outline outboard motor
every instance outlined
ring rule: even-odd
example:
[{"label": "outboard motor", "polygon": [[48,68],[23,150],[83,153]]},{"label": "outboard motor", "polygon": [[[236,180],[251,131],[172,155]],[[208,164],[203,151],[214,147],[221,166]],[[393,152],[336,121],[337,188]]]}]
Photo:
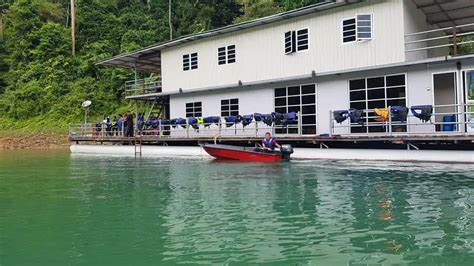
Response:
[{"label": "outboard motor", "polygon": [[282,157],[282,159],[286,160],[290,160],[290,155],[294,152],[293,149],[292,145],[288,144],[282,144],[280,150]]}]

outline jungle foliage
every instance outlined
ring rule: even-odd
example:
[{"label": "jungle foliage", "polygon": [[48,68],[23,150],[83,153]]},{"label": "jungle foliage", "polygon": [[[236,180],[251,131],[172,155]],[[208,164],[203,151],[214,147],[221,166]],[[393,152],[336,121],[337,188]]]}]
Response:
[{"label": "jungle foliage", "polygon": [[[99,117],[100,114],[113,114],[127,109],[130,104],[123,97],[123,85],[124,81],[134,78],[129,70],[100,67],[93,64],[98,61],[117,54],[134,50],[169,39],[168,10],[168,0],[76,0],[76,56],[71,55],[70,14],[70,0],[3,0],[0,4],[0,130],[11,129],[41,130],[50,129],[62,130],[71,122],[81,121],[83,111],[80,106],[82,101],[89,99],[93,101],[92,116]],[[172,0],[171,9],[173,34],[174,38],[260,17],[319,2],[312,0]]]}]

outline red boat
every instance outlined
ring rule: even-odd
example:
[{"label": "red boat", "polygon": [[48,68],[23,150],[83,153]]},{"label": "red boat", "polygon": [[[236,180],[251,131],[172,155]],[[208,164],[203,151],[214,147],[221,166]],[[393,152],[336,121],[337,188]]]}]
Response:
[{"label": "red boat", "polygon": [[260,148],[250,147],[245,147],[229,145],[213,144],[202,144],[203,149],[210,155],[216,158],[223,159],[228,159],[251,162],[272,162],[284,160],[289,160],[290,156],[293,151],[291,145],[282,145],[280,151],[274,151],[272,152],[264,150]]}]

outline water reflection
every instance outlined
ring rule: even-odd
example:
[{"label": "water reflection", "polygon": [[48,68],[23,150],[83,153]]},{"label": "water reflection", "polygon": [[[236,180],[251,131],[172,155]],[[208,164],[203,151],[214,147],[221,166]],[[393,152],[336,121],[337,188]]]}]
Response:
[{"label": "water reflection", "polygon": [[[134,265],[191,263],[218,264],[237,262],[246,263],[341,265],[380,264],[433,264],[473,265],[474,261],[473,195],[474,189],[474,167],[470,165],[342,162],[334,161],[297,161],[273,164],[223,162],[196,158],[150,158],[136,159],[129,157],[72,156],[59,160],[55,157],[38,159],[22,164],[0,160],[1,201],[5,216],[0,222],[2,233],[1,244],[4,264],[40,264],[52,256],[56,258],[51,264],[94,265]],[[35,169],[28,169],[27,165],[34,165]],[[12,165],[20,166],[13,171]]]}]

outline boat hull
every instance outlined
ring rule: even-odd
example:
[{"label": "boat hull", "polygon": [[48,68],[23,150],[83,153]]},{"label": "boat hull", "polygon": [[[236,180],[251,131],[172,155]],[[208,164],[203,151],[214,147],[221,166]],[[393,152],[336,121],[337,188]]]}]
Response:
[{"label": "boat hull", "polygon": [[223,159],[237,160],[241,161],[252,162],[274,162],[281,161],[282,157],[280,153],[273,153],[259,152],[241,147],[233,147],[225,145],[214,145],[210,146],[206,145],[202,145],[203,149],[210,155],[216,158]]}]

